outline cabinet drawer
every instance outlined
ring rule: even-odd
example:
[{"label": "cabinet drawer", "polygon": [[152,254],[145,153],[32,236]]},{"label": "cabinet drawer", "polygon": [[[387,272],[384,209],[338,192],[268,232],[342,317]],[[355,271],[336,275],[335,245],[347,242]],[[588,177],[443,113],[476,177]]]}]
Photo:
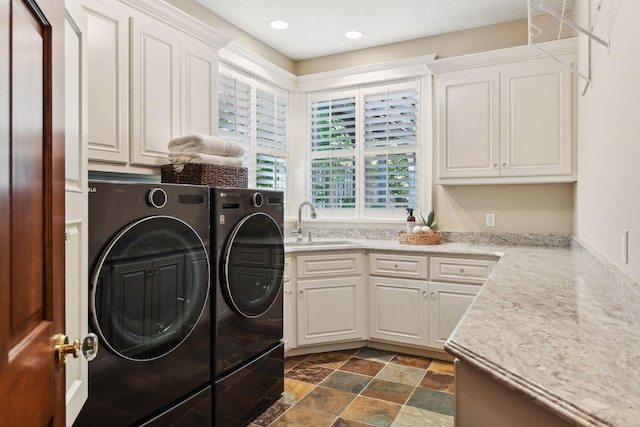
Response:
[{"label": "cabinet drawer", "polygon": [[344,252],[340,253],[321,255],[298,256],[296,259],[296,272],[298,278],[309,278],[351,275],[362,274],[362,253]]},{"label": "cabinet drawer", "polygon": [[430,277],[431,280],[475,283],[482,284],[489,276],[497,261],[493,260],[485,260],[457,258],[432,257],[430,263],[431,272]]},{"label": "cabinet drawer", "polygon": [[392,253],[387,254],[383,253],[371,253],[369,256],[369,275],[380,275],[398,277],[407,277],[423,279],[427,279],[427,256],[404,255]]}]

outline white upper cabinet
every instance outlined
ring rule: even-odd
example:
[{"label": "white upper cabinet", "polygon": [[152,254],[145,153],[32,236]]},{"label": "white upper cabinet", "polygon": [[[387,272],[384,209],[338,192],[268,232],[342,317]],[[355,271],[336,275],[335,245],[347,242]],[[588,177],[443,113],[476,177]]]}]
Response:
[{"label": "white upper cabinet", "polygon": [[151,18],[137,17],[132,20],[131,91],[132,147],[131,164],[136,165],[151,166],[164,164],[168,153],[167,142],[180,134],[180,33]]},{"label": "white upper cabinet", "polygon": [[[442,60],[431,66],[435,76],[437,115],[438,167],[437,182],[441,184],[473,184],[565,182],[575,181],[573,123],[574,92],[572,73],[549,57],[531,58],[523,47]],[[575,62],[575,42],[564,41],[555,45],[564,61]]]},{"label": "white upper cabinet", "polygon": [[83,8],[86,14],[88,31],[87,38],[87,53],[89,76],[87,80],[88,110],[88,154],[90,159],[124,165],[128,162],[129,151],[128,106],[129,82],[129,55],[128,36],[129,20],[127,15],[94,0],[83,0]]},{"label": "white upper cabinet", "polygon": [[88,18],[89,158],[90,169],[117,172],[155,172],[158,166],[167,163],[167,143],[174,137],[192,133],[217,134],[217,75],[218,49],[229,41],[209,27],[165,3],[154,0],[82,0]]}]

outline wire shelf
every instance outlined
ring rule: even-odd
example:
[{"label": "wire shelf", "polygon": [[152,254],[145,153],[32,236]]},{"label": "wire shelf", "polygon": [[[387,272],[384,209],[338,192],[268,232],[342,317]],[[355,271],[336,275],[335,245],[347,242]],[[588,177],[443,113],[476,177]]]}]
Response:
[{"label": "wire shelf", "polygon": [[609,43],[593,33],[593,29],[604,0],[528,0],[529,46],[531,55],[537,52],[545,54],[568,68],[575,74],[584,79],[591,85],[590,71],[586,74],[582,73],[571,64],[566,63],[559,59],[538,44],[567,38],[576,37],[580,34],[586,35],[589,39],[601,44],[609,51]]}]

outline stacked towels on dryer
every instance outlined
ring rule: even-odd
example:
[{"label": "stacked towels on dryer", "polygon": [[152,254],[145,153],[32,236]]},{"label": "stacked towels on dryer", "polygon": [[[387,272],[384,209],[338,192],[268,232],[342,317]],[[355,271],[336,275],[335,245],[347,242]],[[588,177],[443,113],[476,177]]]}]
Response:
[{"label": "stacked towels on dryer", "polygon": [[208,135],[193,134],[174,138],[168,144],[169,153],[168,159],[172,164],[195,163],[203,163],[237,167],[241,167],[243,164],[244,147],[240,144],[234,141],[214,136]]}]

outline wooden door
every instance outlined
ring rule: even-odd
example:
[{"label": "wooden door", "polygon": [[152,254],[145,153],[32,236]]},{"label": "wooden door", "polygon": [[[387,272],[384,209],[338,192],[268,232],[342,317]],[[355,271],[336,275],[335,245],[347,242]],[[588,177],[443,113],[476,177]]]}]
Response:
[{"label": "wooden door", "polygon": [[9,426],[65,426],[65,395],[64,368],[57,368],[54,353],[54,336],[64,331],[64,44],[64,2],[56,0],[0,0],[0,142],[0,397],[0,424]]}]

